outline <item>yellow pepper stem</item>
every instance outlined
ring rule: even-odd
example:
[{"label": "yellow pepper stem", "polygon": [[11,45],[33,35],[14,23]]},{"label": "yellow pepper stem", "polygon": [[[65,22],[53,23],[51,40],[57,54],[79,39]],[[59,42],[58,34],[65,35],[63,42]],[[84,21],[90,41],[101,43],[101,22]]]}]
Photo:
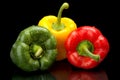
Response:
[{"label": "yellow pepper stem", "polygon": [[62,3],[64,4],[60,7],[58,14],[57,18],[58,16],[57,20],[57,23],[60,24],[61,24],[61,19],[62,13],[64,9],[68,9],[69,8],[69,4],[65,2],[66,3]]},{"label": "yellow pepper stem", "polygon": [[63,3],[59,10],[57,18],[57,22],[53,23],[52,26],[53,29],[59,31],[65,28],[65,26],[62,22],[61,24],[61,19],[62,13],[64,9],[68,9],[69,8],[69,4],[65,2],[66,3]]}]

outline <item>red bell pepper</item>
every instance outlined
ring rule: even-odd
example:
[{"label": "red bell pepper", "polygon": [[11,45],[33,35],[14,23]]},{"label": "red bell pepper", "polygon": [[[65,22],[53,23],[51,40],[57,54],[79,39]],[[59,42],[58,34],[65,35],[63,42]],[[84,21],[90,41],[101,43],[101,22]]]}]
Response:
[{"label": "red bell pepper", "polygon": [[109,43],[106,37],[104,36],[103,35],[99,29],[98,29],[94,26],[81,26],[83,27],[79,27],[75,30],[70,33],[65,43],[65,47],[67,52],[67,58],[70,63],[77,67],[85,69],[90,69],[95,67],[102,62],[107,55],[109,51]]}]

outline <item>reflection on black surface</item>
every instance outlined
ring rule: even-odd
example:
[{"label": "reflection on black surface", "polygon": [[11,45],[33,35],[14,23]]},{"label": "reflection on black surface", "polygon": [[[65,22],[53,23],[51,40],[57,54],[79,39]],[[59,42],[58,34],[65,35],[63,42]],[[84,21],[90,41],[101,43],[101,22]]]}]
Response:
[{"label": "reflection on black surface", "polygon": [[26,75],[21,74],[17,73],[19,74],[15,74],[12,76],[12,80],[56,80],[55,77],[48,72],[49,73],[38,74],[34,74],[30,75],[32,74]]},{"label": "reflection on black surface", "polygon": [[69,76],[69,79],[67,80],[108,80],[107,74],[102,70],[100,71],[95,72],[97,71],[72,71]]},{"label": "reflection on black surface", "polygon": [[72,70],[72,69],[71,65],[67,62],[63,61],[64,62],[58,62],[60,61],[57,62],[52,66],[50,70],[49,70],[52,75],[57,79],[55,80],[68,80],[68,77],[70,73]]},{"label": "reflection on black surface", "polygon": [[105,71],[103,70],[89,70],[75,69],[67,62],[57,62],[47,71],[42,72],[41,70],[39,73],[39,71],[36,73],[27,73],[21,72],[23,73],[19,72],[20,71],[14,73],[12,77],[12,80],[108,80],[108,77]]}]

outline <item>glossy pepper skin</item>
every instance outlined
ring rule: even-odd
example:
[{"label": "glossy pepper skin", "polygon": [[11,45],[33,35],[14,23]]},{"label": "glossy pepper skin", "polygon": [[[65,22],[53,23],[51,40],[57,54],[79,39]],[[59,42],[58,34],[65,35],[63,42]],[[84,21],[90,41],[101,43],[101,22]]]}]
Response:
[{"label": "glossy pepper skin", "polygon": [[58,61],[66,59],[66,51],[64,45],[64,43],[66,39],[70,32],[76,29],[77,28],[76,24],[72,19],[65,17],[63,17],[61,18],[62,13],[63,9],[67,9],[69,6],[69,4],[67,3],[63,3],[63,4],[60,9],[58,15],[58,17],[57,17],[53,15],[49,15],[44,17],[39,21],[38,26],[43,26],[50,30],[52,34],[56,37],[57,43],[57,48],[58,52],[56,60]]},{"label": "glossy pepper skin", "polygon": [[65,43],[65,47],[67,51],[67,58],[70,63],[79,68],[88,69],[94,68],[95,67],[101,63],[99,62],[102,62],[107,55],[109,51],[109,43],[106,37],[104,36],[103,35],[95,26],[80,26],[82,27],[78,27],[78,29],[77,29],[70,33],[70,34],[67,39]]},{"label": "glossy pepper skin", "polygon": [[11,49],[10,56],[10,57],[14,64],[15,64],[20,68],[25,71],[35,71],[39,69],[41,70],[45,70],[49,68],[52,65],[56,58],[57,53],[56,46],[56,40],[54,36],[50,33],[48,29],[42,27],[38,27],[38,26],[33,25],[21,31],[20,34],[19,34],[17,39],[13,45]]}]

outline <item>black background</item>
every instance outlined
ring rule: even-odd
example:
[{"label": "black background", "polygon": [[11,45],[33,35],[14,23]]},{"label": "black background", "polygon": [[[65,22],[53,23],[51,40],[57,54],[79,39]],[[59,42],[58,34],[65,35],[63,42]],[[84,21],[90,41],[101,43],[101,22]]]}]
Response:
[{"label": "black background", "polygon": [[[2,66],[1,70],[4,71],[6,76],[11,77],[11,76],[14,71],[15,70],[19,69],[15,67],[11,61],[10,56],[9,57],[11,47],[15,41],[20,31],[29,26],[33,25],[37,25],[39,20],[43,17],[47,15],[53,15],[57,16],[58,11],[63,2],[64,2],[66,1],[61,0],[46,0],[36,1],[32,0],[30,1],[25,1],[27,2],[21,1],[9,1],[3,2],[3,6],[1,13],[2,13],[1,16],[3,26],[1,26],[2,37],[1,38],[3,46],[1,46],[2,52],[0,57],[2,60],[1,59]],[[107,2],[99,0],[93,1],[87,0],[89,1],[83,0],[65,0],[69,3],[70,7],[66,10],[64,10],[62,16],[68,17],[72,19],[76,22],[77,26],[89,25],[96,26],[104,35],[108,40],[110,44],[110,50],[107,56],[103,62],[99,65],[99,68],[101,68],[105,70],[109,78],[109,80],[113,80],[114,70],[115,65],[113,64],[115,63],[113,58],[116,54],[117,55],[115,48],[117,40],[119,37],[115,38],[115,34],[118,27],[119,26],[115,26],[116,23],[114,23],[116,19],[117,11],[116,13],[117,6],[116,2],[111,1]]]}]

